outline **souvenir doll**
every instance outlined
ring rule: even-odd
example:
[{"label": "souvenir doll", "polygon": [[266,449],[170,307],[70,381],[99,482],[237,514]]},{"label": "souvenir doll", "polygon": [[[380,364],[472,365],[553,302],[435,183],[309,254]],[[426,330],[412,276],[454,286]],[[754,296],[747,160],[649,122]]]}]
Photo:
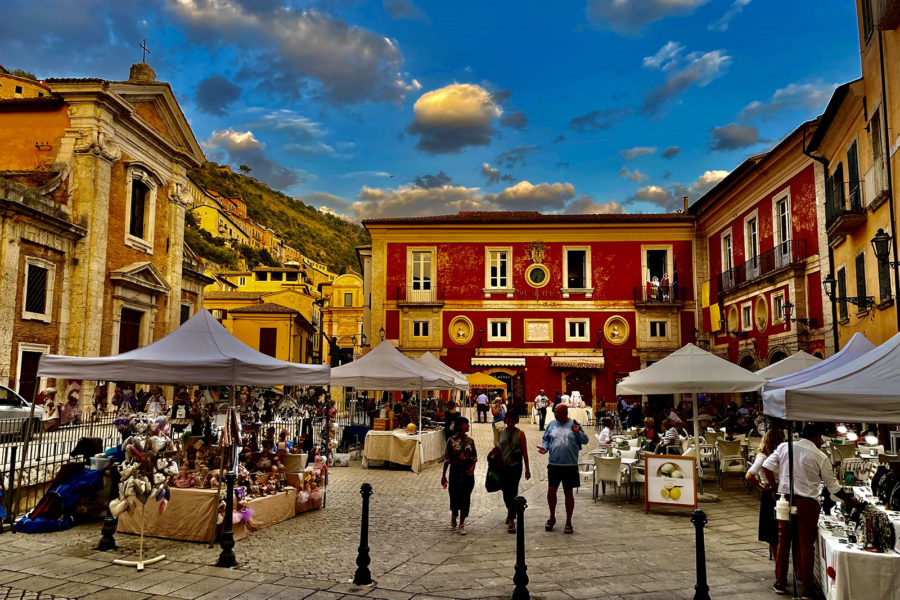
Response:
[{"label": "souvenir doll", "polygon": [[185,488],[192,487],[195,483],[195,479],[193,475],[189,470],[187,464],[183,464],[181,468],[178,476],[174,479],[174,483],[177,488]]}]

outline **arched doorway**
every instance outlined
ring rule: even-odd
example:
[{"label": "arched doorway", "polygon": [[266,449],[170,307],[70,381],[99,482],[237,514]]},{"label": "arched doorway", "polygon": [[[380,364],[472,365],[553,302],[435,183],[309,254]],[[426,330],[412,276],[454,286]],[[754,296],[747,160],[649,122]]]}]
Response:
[{"label": "arched doorway", "polygon": [[568,373],[565,377],[566,393],[571,395],[571,392],[576,390],[580,392],[582,398],[586,405],[592,406],[592,387],[593,379],[591,375],[582,371],[575,371]]},{"label": "arched doorway", "polygon": [[787,358],[787,354],[783,351],[779,350],[773,353],[770,358],[769,365],[774,364],[786,358]]},{"label": "arched doorway", "polygon": [[755,370],[756,362],[755,358],[750,355],[745,355],[740,359],[739,364],[742,367],[748,370],[753,371]]},{"label": "arched doorway", "polygon": [[823,355],[822,351],[816,350],[818,351],[813,352],[813,356],[820,359],[824,359],[824,355]]},{"label": "arched doorway", "polygon": [[[513,401],[513,376],[508,373],[498,371],[490,373],[491,376],[503,382],[506,386],[506,392],[508,401]],[[497,390],[498,392],[501,390]]]}]

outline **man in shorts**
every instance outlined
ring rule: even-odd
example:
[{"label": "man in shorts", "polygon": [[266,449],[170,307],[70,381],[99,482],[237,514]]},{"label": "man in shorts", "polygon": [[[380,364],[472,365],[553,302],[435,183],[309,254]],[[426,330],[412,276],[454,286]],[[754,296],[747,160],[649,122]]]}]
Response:
[{"label": "man in shorts", "polygon": [[547,427],[538,450],[542,455],[549,452],[548,475],[548,489],[547,498],[550,516],[544,527],[547,532],[552,530],[556,522],[555,518],[558,487],[562,484],[564,491],[566,518],[564,533],[573,534],[572,515],[574,507],[574,488],[581,486],[578,470],[578,457],[581,447],[588,443],[588,437],[576,421],[569,419],[567,405],[560,404],[554,408],[555,419]]}]

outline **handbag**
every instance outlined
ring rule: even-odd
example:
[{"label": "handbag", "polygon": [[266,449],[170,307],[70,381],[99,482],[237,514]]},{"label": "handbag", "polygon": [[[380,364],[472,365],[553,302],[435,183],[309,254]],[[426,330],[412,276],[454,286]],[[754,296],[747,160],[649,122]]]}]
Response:
[{"label": "handbag", "polygon": [[500,491],[502,487],[501,481],[502,461],[500,457],[499,451],[496,447],[487,456],[488,466],[485,482],[485,490],[490,493]]}]

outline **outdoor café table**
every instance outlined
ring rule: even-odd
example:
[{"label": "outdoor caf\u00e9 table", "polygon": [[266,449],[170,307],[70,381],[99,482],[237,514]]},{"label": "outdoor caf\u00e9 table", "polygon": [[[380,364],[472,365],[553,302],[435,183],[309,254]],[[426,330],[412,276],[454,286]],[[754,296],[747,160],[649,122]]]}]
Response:
[{"label": "outdoor caf\u00e9 table", "polygon": [[[816,577],[828,600],[853,600],[857,599],[876,600],[895,600],[900,589],[900,554],[894,551],[887,551],[883,553],[874,553],[861,550],[857,546],[839,542],[839,537],[826,527],[830,519],[822,516],[819,523],[815,569]],[[828,568],[832,568],[833,578],[829,575]]]},{"label": "outdoor caf\u00e9 table", "polygon": [[637,464],[642,460],[638,458],[622,458],[621,463],[626,471],[626,477],[628,482],[627,493],[626,497],[629,503],[633,499],[632,467]]},{"label": "outdoor caf\u00e9 table", "polygon": [[[575,408],[569,407],[568,412],[568,417],[576,421],[583,426],[591,425],[592,414],[592,410],[590,407],[584,408]],[[546,424],[555,419],[552,407],[548,406],[546,418]],[[535,410],[532,415],[532,423],[536,423],[538,418]]]},{"label": "outdoor caf\u00e9 table", "polygon": [[370,461],[387,461],[398,464],[409,465],[415,473],[419,473],[423,468],[441,460],[444,454],[445,443],[443,430],[429,431],[421,433],[422,449],[420,458],[417,446],[420,435],[410,435],[404,430],[394,430],[392,431],[369,431],[366,436],[363,452],[362,467],[368,467]]}]

